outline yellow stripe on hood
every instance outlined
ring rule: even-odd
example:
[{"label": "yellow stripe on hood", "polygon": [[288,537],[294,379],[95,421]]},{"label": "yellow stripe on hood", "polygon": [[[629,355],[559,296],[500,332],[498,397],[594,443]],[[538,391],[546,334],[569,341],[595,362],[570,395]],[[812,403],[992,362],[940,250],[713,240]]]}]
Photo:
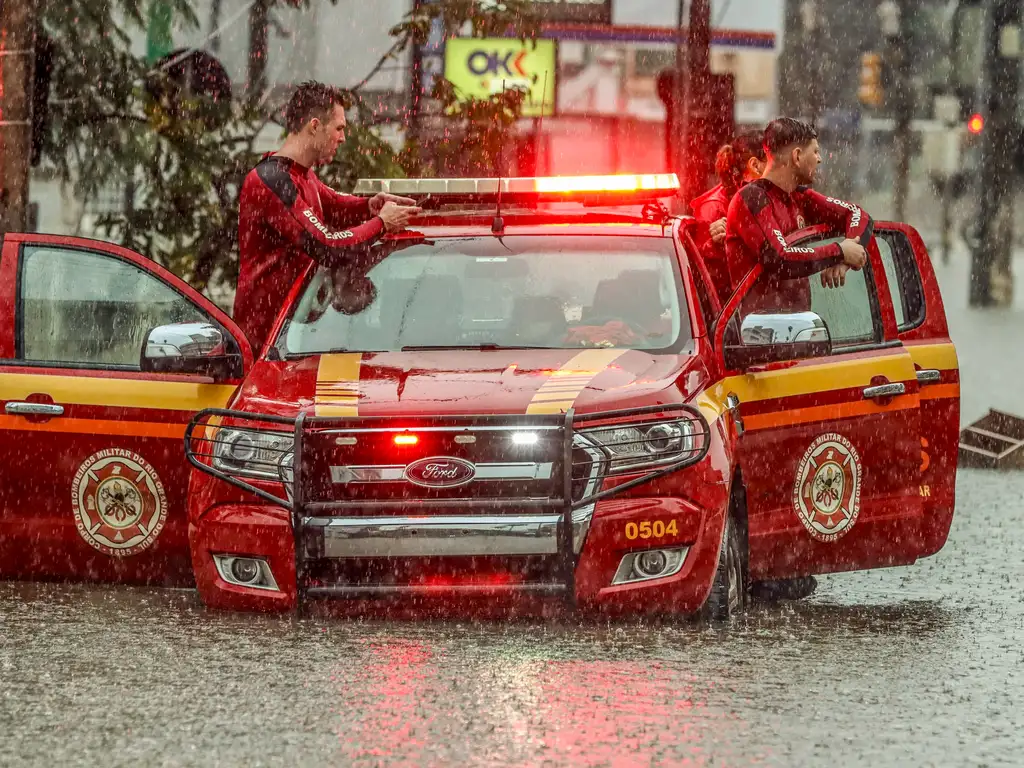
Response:
[{"label": "yellow stripe on hood", "polygon": [[572,407],[577,398],[591,381],[628,350],[603,348],[584,350],[574,356],[559,369],[551,373],[548,379],[536,392],[526,410],[526,414],[548,414],[563,413]]},{"label": "yellow stripe on hood", "polygon": [[341,417],[358,416],[359,382],[362,353],[321,354],[318,367],[315,394],[315,415]]}]

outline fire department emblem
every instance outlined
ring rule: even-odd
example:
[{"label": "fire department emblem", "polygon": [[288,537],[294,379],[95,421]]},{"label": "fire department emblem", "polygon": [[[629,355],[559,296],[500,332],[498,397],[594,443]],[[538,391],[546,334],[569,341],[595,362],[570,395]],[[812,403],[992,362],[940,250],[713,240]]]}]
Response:
[{"label": "fire department emblem", "polygon": [[74,478],[72,488],[72,503],[78,532],[87,543],[102,553],[115,557],[126,557],[139,553],[153,544],[164,526],[167,512],[167,502],[164,488],[154,468],[142,457],[132,452],[120,449],[108,449],[92,455],[81,465]]},{"label": "fire department emblem", "polygon": [[797,229],[802,229],[806,227],[806,222],[802,214],[797,214],[796,219]]},{"label": "fire department emblem", "polygon": [[794,507],[802,523],[813,538],[825,542],[834,542],[843,536],[853,527],[859,514],[861,483],[861,464],[857,451],[845,437],[835,433],[827,433],[817,438],[806,451],[799,464],[793,495]]}]

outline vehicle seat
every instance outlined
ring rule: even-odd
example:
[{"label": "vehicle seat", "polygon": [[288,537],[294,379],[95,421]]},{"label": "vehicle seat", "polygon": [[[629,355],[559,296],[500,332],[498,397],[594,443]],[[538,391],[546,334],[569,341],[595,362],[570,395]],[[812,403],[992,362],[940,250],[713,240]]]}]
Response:
[{"label": "vehicle seat", "polygon": [[582,322],[595,321],[621,320],[653,330],[659,327],[664,309],[660,287],[661,279],[659,273],[653,270],[626,270],[614,279],[600,281],[595,291],[593,304],[583,316]]},{"label": "vehicle seat", "polygon": [[561,300],[554,296],[528,296],[517,299],[512,312],[511,329],[518,343],[533,346],[560,346],[569,330]]},{"label": "vehicle seat", "polygon": [[462,329],[463,295],[458,277],[443,275],[428,275],[415,280],[397,280],[388,282],[401,283],[405,285],[389,285],[388,298],[381,298],[388,303],[385,312],[391,327],[389,337],[397,340],[399,346],[437,345],[457,343],[461,337]]}]

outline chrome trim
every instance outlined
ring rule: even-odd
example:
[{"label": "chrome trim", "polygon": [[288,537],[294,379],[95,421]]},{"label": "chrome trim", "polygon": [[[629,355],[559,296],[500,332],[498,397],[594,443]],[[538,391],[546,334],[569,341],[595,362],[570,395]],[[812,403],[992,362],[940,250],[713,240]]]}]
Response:
[{"label": "chrome trim", "polygon": [[916,378],[919,383],[935,383],[940,381],[941,377],[941,371],[934,369],[924,369],[916,372]]},{"label": "chrome trim", "polygon": [[[584,451],[591,459],[590,473],[586,480],[581,501],[596,494],[599,489],[601,470],[602,465],[606,460],[604,453],[596,446],[594,441],[584,434],[576,433],[573,437],[573,447]],[[576,555],[580,553],[588,533],[590,524],[596,503],[591,503],[573,510],[574,551]]]},{"label": "chrome trim", "polygon": [[726,406],[735,424],[737,435],[742,435],[745,430],[745,426],[740,411],[741,402],[738,396],[734,393],[728,393],[726,400]]},{"label": "chrome trim", "polygon": [[[490,463],[476,464],[476,473],[473,480],[543,480],[551,479],[554,463],[518,462]],[[396,482],[404,481],[406,465],[353,465],[351,466],[330,466],[331,476],[333,484]]]},{"label": "chrome trim", "polygon": [[5,405],[5,413],[12,415],[60,416],[64,415],[64,409],[63,405],[29,402],[7,402]]},{"label": "chrome trim", "polygon": [[[269,565],[263,558],[238,555],[232,555],[214,554],[213,556],[218,573],[223,580],[235,586],[267,591],[280,591]],[[235,578],[231,572],[231,565],[237,559],[255,560],[259,565],[264,584],[253,584],[241,582]]]},{"label": "chrome trim", "polygon": [[401,517],[304,518],[303,527],[322,530],[324,556],[330,558],[375,557],[535,555],[553,555],[558,553],[558,531],[562,514],[542,515]]},{"label": "chrome trim", "polygon": [[905,394],[906,390],[905,384],[901,382],[897,382],[876,386],[868,387],[863,390],[863,396],[868,399],[890,397]]},{"label": "chrome trim", "polygon": [[[611,582],[612,586],[668,578],[680,572],[688,554],[689,547],[685,546],[654,550],[649,550],[627,553],[622,559]],[[636,573],[633,565],[636,558],[648,551],[660,551],[666,555],[667,567],[665,571],[655,576],[641,576]],[[673,562],[673,558],[678,558],[677,562]]]},{"label": "chrome trim", "polygon": [[321,434],[377,433],[442,432],[505,432],[556,431],[562,428],[554,425],[522,426],[481,425],[468,427],[463,425],[448,426],[411,427],[407,426],[398,427],[331,429],[322,430]]}]

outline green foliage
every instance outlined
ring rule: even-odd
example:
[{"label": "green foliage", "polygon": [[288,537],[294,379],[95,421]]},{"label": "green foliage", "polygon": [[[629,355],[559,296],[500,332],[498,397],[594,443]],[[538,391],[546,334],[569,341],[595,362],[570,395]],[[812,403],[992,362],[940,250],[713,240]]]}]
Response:
[{"label": "green foliage", "polygon": [[[84,199],[92,199],[106,186],[127,184],[134,192],[131,208],[99,222],[107,235],[163,264],[203,291],[211,281],[233,283],[237,273],[238,196],[242,180],[259,159],[254,149],[258,134],[277,125],[277,115],[252,106],[252,100],[236,99],[229,105],[212,105],[199,97],[180,99],[173,105],[151,98],[154,74],[143,56],[132,53],[127,30],[145,28],[149,0],[46,0],[41,8],[45,27],[57,44],[51,126],[44,150],[45,162]],[[412,10],[391,32],[395,44],[350,93],[356,116],[334,163],[318,171],[325,182],[341,190],[350,189],[357,178],[492,171],[508,131],[520,114],[522,95],[514,91],[479,101],[460,102],[450,83],[440,80],[432,93],[435,107],[447,116],[443,137],[407,147],[399,154],[374,130],[372,114],[359,92],[374,74],[413,44],[423,42],[434,18],[442,19],[448,30],[480,36],[500,35],[511,29],[523,39],[535,36],[540,28],[527,1],[445,0]],[[198,24],[191,0],[167,0],[177,29],[192,29]],[[312,0],[264,0],[296,7]]]}]

